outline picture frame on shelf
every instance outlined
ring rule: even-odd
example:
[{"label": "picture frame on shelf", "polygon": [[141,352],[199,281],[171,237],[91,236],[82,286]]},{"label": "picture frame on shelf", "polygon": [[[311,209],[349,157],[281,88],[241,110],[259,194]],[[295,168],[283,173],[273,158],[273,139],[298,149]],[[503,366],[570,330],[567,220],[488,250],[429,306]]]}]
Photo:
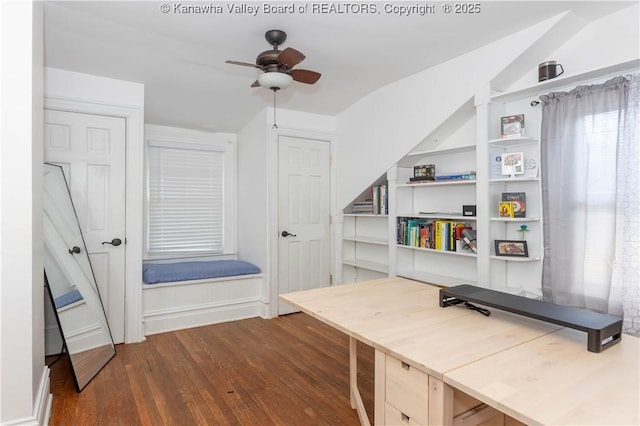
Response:
[{"label": "picture frame on shelf", "polygon": [[501,195],[501,202],[509,202],[512,204],[511,217],[518,218],[522,218],[526,217],[526,192],[503,192]]},{"label": "picture frame on shelf", "polygon": [[524,114],[517,114],[513,115],[501,117],[501,138],[516,138],[525,136],[525,121]]},{"label": "picture frame on shelf", "polygon": [[424,181],[435,180],[435,164],[426,164],[424,165],[420,165],[414,166],[414,176],[409,181],[419,181],[417,182]]},{"label": "picture frame on shelf", "polygon": [[529,257],[528,252],[527,242],[523,240],[494,240],[495,248],[495,256],[514,257]]},{"label": "picture frame on shelf", "polygon": [[519,175],[524,175],[524,157],[523,152],[511,152],[509,153],[503,153],[501,162],[502,172],[502,176],[509,176],[513,177]]}]

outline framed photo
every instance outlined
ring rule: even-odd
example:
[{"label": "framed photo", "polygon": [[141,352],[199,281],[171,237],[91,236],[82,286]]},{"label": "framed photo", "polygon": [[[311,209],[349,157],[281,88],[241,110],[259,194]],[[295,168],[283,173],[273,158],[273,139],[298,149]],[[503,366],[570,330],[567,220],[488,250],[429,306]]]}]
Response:
[{"label": "framed photo", "polygon": [[495,240],[495,252],[496,256],[524,257],[528,257],[528,250],[526,241],[518,240]]},{"label": "framed photo", "polygon": [[502,158],[502,174],[510,176],[520,175],[524,174],[524,156],[522,152],[514,152],[512,153],[503,153]]},{"label": "framed photo", "polygon": [[501,117],[501,134],[502,138],[512,138],[523,137],[525,134],[524,118],[524,114],[518,114],[516,115]]},{"label": "framed photo", "polygon": [[435,164],[428,164],[422,165],[414,166],[414,174],[413,178],[410,178],[410,181],[418,181],[431,180],[435,180]]}]

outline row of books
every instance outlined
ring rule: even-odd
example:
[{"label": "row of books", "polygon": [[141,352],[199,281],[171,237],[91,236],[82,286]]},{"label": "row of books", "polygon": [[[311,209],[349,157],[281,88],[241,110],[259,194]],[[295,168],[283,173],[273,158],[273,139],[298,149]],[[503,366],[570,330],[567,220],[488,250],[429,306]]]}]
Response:
[{"label": "row of books", "polygon": [[371,196],[365,199],[366,200],[357,201],[352,204],[351,213],[358,214],[388,214],[388,193],[386,184],[379,185],[371,186]]},{"label": "row of books", "polygon": [[430,219],[423,219],[407,217],[399,217],[397,225],[397,243],[401,245],[447,251],[462,252],[476,252],[475,239],[475,231],[470,223],[452,220]]},{"label": "row of books", "polygon": [[461,172],[456,172],[445,174],[436,174],[434,178],[428,179],[422,179],[418,180],[414,178],[407,183],[412,183],[414,184],[419,183],[438,182],[449,181],[472,180],[476,179],[476,171],[463,171]]}]

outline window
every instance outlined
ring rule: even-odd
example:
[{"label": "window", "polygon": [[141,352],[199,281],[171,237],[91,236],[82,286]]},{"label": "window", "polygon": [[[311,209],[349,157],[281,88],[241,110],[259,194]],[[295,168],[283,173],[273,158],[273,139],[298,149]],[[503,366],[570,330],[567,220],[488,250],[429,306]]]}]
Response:
[{"label": "window", "polygon": [[147,255],[152,258],[185,257],[200,255],[217,255],[233,252],[234,202],[234,151],[232,142],[209,141],[151,137],[147,141]]}]

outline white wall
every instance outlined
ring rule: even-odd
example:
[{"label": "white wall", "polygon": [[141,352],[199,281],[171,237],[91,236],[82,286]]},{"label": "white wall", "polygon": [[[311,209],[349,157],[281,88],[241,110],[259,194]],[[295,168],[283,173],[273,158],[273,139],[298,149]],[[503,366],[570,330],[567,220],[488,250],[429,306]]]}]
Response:
[{"label": "white wall", "polygon": [[0,343],[0,424],[35,424],[46,421],[48,416],[49,390],[49,373],[44,361],[43,252],[42,231],[42,105],[43,11],[41,3],[23,2],[0,2],[0,103]]},{"label": "white wall", "polygon": [[[268,125],[265,109],[244,126],[237,135],[237,208],[238,227],[237,232],[237,248],[238,258],[255,264],[261,269],[265,277],[268,277],[268,216],[267,212],[268,200]],[[262,296],[266,297],[267,293],[266,288]]]},{"label": "white wall", "polygon": [[[343,208],[365,188],[420,142],[505,68],[559,22],[564,16],[560,15],[476,50],[443,63],[379,89],[351,106],[337,117],[337,151],[338,209]],[[355,167],[358,163],[367,167]]]}]

